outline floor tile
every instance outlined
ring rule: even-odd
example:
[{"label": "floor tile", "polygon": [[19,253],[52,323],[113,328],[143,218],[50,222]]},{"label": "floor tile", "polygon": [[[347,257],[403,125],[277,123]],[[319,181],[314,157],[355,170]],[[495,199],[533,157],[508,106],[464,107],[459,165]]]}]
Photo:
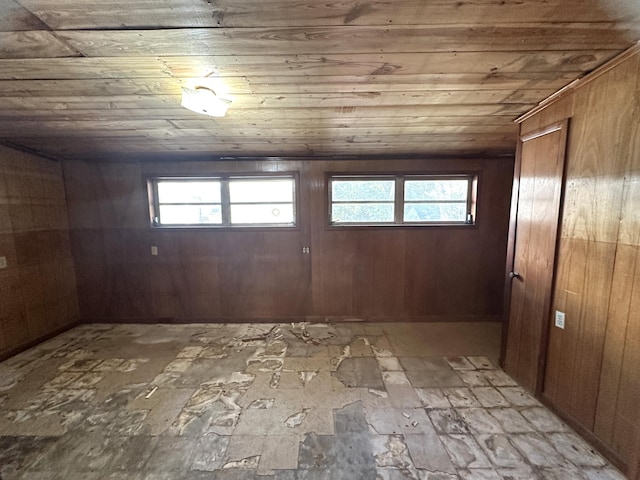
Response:
[{"label": "floor tile", "polygon": [[555,415],[545,408],[541,407],[530,408],[521,410],[521,414],[538,430],[543,433],[558,432],[564,432],[568,430],[568,427]]},{"label": "floor tile", "polygon": [[350,322],[341,324],[82,325],[0,364],[0,477],[4,480],[249,480],[458,480],[462,479],[539,480],[621,480],[619,472],[497,366],[500,327],[492,324],[427,324]]},{"label": "floor tile", "polygon": [[532,465],[540,467],[560,467],[568,463],[562,457],[547,440],[538,434],[522,434],[512,436],[511,439],[514,445]]},{"label": "floor tile", "polygon": [[526,420],[518,410],[511,408],[497,408],[489,410],[489,413],[495,418],[496,418],[501,425],[504,431],[508,433],[526,433],[535,432],[534,426]]},{"label": "floor tile", "polygon": [[423,406],[427,408],[450,408],[451,404],[441,389],[433,388],[416,388],[415,391]]},{"label": "floor tile", "polygon": [[454,465],[459,468],[464,469],[491,468],[491,463],[483,451],[474,438],[470,435],[444,435],[440,437]]}]

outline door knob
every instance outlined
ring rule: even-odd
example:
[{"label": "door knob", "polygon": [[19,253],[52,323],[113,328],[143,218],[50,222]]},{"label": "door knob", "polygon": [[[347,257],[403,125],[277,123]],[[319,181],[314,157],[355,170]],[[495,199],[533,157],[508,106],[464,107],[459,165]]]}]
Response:
[{"label": "door knob", "polygon": [[512,271],[512,272],[509,273],[509,276],[511,279],[516,278],[521,278],[520,274],[517,272]]}]

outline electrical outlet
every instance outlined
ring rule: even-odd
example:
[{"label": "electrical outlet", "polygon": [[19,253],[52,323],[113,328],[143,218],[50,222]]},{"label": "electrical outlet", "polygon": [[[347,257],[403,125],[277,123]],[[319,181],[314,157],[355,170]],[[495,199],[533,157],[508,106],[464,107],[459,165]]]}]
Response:
[{"label": "electrical outlet", "polygon": [[560,311],[555,310],[555,326],[559,328],[564,329],[565,327],[565,313]]},{"label": "electrical outlet", "polygon": [[5,256],[1,256],[3,257],[0,257],[0,269],[2,269],[7,268],[8,264]]},{"label": "electrical outlet", "polygon": [[156,246],[151,246],[151,255],[153,256],[157,256],[158,254],[158,247]]}]

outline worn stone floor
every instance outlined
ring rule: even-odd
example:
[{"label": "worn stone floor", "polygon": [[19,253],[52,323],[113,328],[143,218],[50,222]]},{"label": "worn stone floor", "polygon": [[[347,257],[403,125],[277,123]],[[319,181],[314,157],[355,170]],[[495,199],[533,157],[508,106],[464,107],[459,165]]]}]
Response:
[{"label": "worn stone floor", "polygon": [[203,479],[360,480],[620,479],[624,478],[571,430],[495,366],[500,328],[491,324],[370,324],[354,322],[341,324],[221,325],[86,325],[74,329],[0,364],[0,476],[2,480],[27,479],[133,479]]}]

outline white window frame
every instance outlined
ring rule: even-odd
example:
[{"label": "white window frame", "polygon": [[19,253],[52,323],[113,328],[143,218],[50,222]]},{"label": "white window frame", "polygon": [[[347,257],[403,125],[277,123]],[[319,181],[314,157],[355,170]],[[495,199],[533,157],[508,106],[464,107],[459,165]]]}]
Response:
[{"label": "white window frame", "polygon": [[[353,174],[329,173],[327,177],[328,205],[328,212],[329,226],[336,227],[401,226],[405,227],[450,226],[474,226],[476,222],[476,211],[478,180],[478,174],[473,173],[449,174]],[[332,186],[334,180],[395,180],[395,194],[393,202],[387,201],[373,201],[369,203],[394,203],[394,219],[387,222],[366,222],[334,221],[332,217],[333,205],[341,203],[368,203],[360,202],[334,201],[332,197]],[[457,201],[405,201],[404,194],[404,182],[413,180],[427,180],[431,181],[446,180],[467,180],[468,184],[466,204],[466,221],[408,221],[404,219],[404,208],[406,204],[417,203],[437,203],[441,204],[450,203],[461,203]]]},{"label": "white window frame", "polygon": [[[298,221],[297,205],[298,201],[298,173],[261,174],[228,174],[193,176],[153,176],[147,178],[147,187],[149,199],[149,213],[151,226],[155,228],[175,229],[190,228],[207,229],[278,228],[296,228]],[[236,204],[240,205],[248,203],[240,202],[231,203],[228,185],[235,180],[283,180],[281,179],[291,180],[293,184],[292,200],[293,216],[293,222],[274,223],[270,222],[262,223],[231,223],[231,206]],[[161,202],[158,193],[158,183],[164,181],[189,182],[201,181],[213,181],[220,182],[221,188],[221,201],[222,223],[205,223],[163,224],[160,215],[160,205],[173,204],[169,202]],[[254,204],[290,203],[266,201],[264,202],[250,202]],[[199,202],[181,203],[183,205],[199,205]],[[219,203],[203,202],[207,205]]]}]

